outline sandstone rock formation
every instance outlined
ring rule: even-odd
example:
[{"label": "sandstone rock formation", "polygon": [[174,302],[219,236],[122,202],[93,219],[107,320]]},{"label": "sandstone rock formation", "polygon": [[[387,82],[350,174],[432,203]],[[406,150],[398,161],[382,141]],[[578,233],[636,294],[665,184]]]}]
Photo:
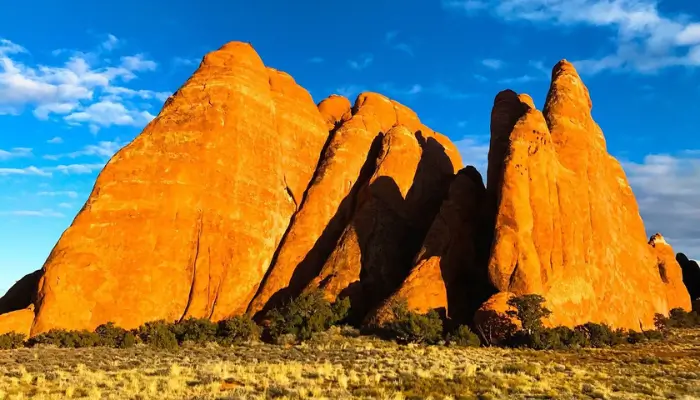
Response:
[{"label": "sandstone rock formation", "polygon": [[692,300],[700,299],[700,267],[696,261],[688,259],[686,255],[682,253],[677,253],[676,259],[682,269],[683,282],[687,289]]},{"label": "sandstone rock formation", "polygon": [[484,196],[485,187],[481,176],[475,168],[468,167],[458,172],[450,187],[448,197],[443,203],[416,257],[409,275],[395,292],[367,317],[367,325],[381,325],[392,318],[391,307],[396,301],[405,300],[409,309],[423,313],[432,310],[438,310],[453,320],[468,323],[475,309],[469,309],[470,303],[472,307],[480,305],[484,298],[477,294],[484,289],[485,276],[478,280],[479,261],[477,251],[478,220]]},{"label": "sandstone rock formation", "polygon": [[[367,184],[377,165],[377,160],[382,144],[382,134],[397,126],[403,126],[402,132],[409,132],[422,166],[419,176],[429,181],[422,184],[425,191],[432,190],[433,194],[427,200],[443,197],[445,184],[462,164],[455,146],[448,141],[437,142],[440,135],[421,124],[416,115],[406,107],[381,95],[374,93],[362,93],[357,99],[350,116],[346,98],[334,95],[319,103],[319,109],[327,122],[327,127],[332,129],[330,142],[323,155],[300,210],[295,216],[274,260],[273,265],[249,307],[248,311],[254,314],[277,305],[282,300],[299,294],[319,272],[330,255],[351,219],[358,205],[358,192]],[[422,141],[422,157],[418,140]],[[429,213],[420,217],[431,218]],[[391,158],[402,158],[401,154]],[[418,183],[415,190],[421,190]],[[424,205],[424,209],[433,205]]]},{"label": "sandstone rock formation", "polygon": [[381,150],[376,161],[376,167],[367,187],[359,194],[358,209],[316,278],[309,285],[308,290],[321,289],[331,301],[340,296],[350,296],[356,316],[360,319],[370,307],[388,296],[407,275],[411,259],[416,252],[446,192],[454,168],[443,150],[441,169],[438,152],[433,150],[429,143],[437,143],[428,138],[422,149],[417,136],[402,124],[393,128],[383,137]]},{"label": "sandstone rock formation", "polygon": [[674,251],[661,234],[657,233],[650,238],[649,244],[652,248],[657,258],[657,264],[661,280],[667,293],[666,297],[668,301],[667,309],[680,308],[689,308],[689,292],[684,284],[682,268],[674,256]]},{"label": "sandstone rock formation", "polygon": [[488,182],[491,200],[495,200],[494,238],[488,270],[492,284],[502,293],[522,294],[535,293],[544,295],[552,312],[551,323],[571,326],[589,321],[609,323],[614,326],[638,329],[652,327],[655,313],[666,313],[674,306],[690,307],[688,295],[679,289],[677,267],[666,262],[661,265],[647,241],[636,201],[620,164],[608,154],[602,132],[591,116],[592,104],[587,90],[570,62],[562,61],[554,68],[552,82],[543,113],[535,109],[530,98],[506,91],[497,96],[494,106]]},{"label": "sandstone rock formation", "polygon": [[42,274],[42,270],[37,270],[23,277],[12,286],[4,296],[0,297],[0,314],[3,314],[27,308],[34,303],[34,297],[37,291],[38,284]]},{"label": "sandstone rock formation", "polygon": [[377,93],[361,93],[352,107],[349,100],[335,94],[315,105],[310,95],[286,73],[267,67],[249,44],[232,42],[205,56],[198,70],[166,103],[160,113],[135,140],[117,153],[103,169],[87,202],[53,250],[42,270],[23,278],[0,302],[0,333],[15,330],[36,335],[53,328],[92,329],[108,320],[128,329],[156,319],[175,321],[192,316],[219,320],[246,312],[261,319],[267,310],[307,290],[322,290],[329,300],[348,295],[352,301],[354,321],[378,325],[387,320],[387,309],[395,300],[404,299],[413,310],[440,309],[454,323],[467,323],[480,316],[503,313],[511,295],[542,293],[553,313],[549,323],[571,325],[593,321],[628,328],[651,327],[654,313],[691,305],[673,251],[659,234],[647,241],[635,198],[619,163],[608,154],[602,132],[592,118],[589,93],[570,63],[557,64],[544,112],[537,111],[531,97],[506,90],[495,97],[486,183],[472,166],[463,169],[459,151],[449,139],[425,126],[410,108]]},{"label": "sandstone rock formation", "polygon": [[166,103],[158,117],[147,126],[143,133],[113,157],[99,176],[92,194],[72,225],[63,235],[45,265],[38,293],[38,310],[33,332],[38,333],[56,327],[89,329],[110,320],[128,329],[154,319],[176,320],[190,316],[218,319],[244,312],[265,273],[311,178],[328,134],[324,121],[308,93],[296,84],[289,75],[266,67],[249,44],[231,43],[205,56],[198,70]]}]

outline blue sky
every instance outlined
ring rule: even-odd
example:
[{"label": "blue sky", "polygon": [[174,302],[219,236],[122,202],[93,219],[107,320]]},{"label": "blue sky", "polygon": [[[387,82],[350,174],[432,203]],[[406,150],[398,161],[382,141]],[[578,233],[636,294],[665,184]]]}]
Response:
[{"label": "blue sky", "polygon": [[116,150],[131,140],[157,114],[163,102],[195,70],[203,54],[233,40],[252,42],[266,64],[288,72],[318,100],[334,92],[353,97],[363,90],[379,91],[413,108],[427,125],[450,136],[459,146],[466,161],[485,172],[491,102],[498,91],[507,88],[531,94],[540,108],[544,102],[551,68],[562,57],[574,62],[592,93],[595,118],[605,132],[610,152],[622,161],[639,202],[649,235],[660,230],[677,250],[700,258],[700,137],[697,119],[700,114],[700,2],[680,0],[381,0],[345,2],[323,1],[220,1],[200,2],[173,0],[102,2],[77,0],[69,2],[32,1],[17,2],[0,13],[0,293],[25,274],[41,267],[58,238],[84,203],[99,170]]}]

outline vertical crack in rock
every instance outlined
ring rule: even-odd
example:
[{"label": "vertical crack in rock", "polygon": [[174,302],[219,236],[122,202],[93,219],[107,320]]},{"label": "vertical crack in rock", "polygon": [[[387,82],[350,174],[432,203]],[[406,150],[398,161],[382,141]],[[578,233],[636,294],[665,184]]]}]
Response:
[{"label": "vertical crack in rock", "polygon": [[191,284],[187,303],[183,313],[179,320],[182,321],[187,315],[194,296],[195,287],[197,279],[197,264],[199,256],[203,226],[203,212],[200,208],[198,211],[198,216],[196,228],[196,234],[194,254],[193,259],[191,263],[192,275]]}]

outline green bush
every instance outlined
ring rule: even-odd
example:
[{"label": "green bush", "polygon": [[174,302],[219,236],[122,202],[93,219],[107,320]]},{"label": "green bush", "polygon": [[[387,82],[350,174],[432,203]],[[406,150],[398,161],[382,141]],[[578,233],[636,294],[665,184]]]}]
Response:
[{"label": "green bush", "polygon": [[178,349],[178,342],[174,330],[173,324],[167,322],[163,320],[146,322],[145,324],[139,327],[137,333],[142,342],[150,346],[161,349],[170,350]]},{"label": "green bush", "polygon": [[700,315],[693,311],[687,312],[681,308],[673,308],[670,312],[668,320],[668,326],[672,328],[692,328],[700,326]]},{"label": "green bush", "polygon": [[117,326],[112,321],[97,327],[95,331],[99,338],[99,345],[102,346],[116,348],[127,348],[135,346],[135,339],[134,334],[122,328]]},{"label": "green bush", "polygon": [[666,316],[662,315],[664,314],[656,313],[654,317],[654,323],[656,330],[661,331],[666,331],[669,327],[669,320]]},{"label": "green bush", "polygon": [[627,339],[623,331],[619,329],[614,331],[608,325],[589,322],[583,325],[577,326],[575,329],[584,333],[591,347],[599,348],[618,345],[627,341]]},{"label": "green bush", "polygon": [[526,331],[529,335],[544,328],[542,319],[551,315],[551,311],[542,305],[547,301],[542,296],[535,294],[522,295],[524,296],[513,297],[508,300],[507,304],[515,309],[506,311],[507,315],[518,319],[521,323],[522,330]]},{"label": "green bush", "polygon": [[7,350],[20,348],[24,346],[25,334],[10,332],[0,335],[0,350]]},{"label": "green bush", "polygon": [[648,339],[645,333],[646,332],[637,332],[633,330],[629,330],[627,334],[627,339],[630,344],[634,344],[643,343],[648,341]]},{"label": "green bush", "polygon": [[406,302],[403,300],[395,302],[391,307],[393,315],[393,319],[383,326],[383,332],[384,334],[400,343],[419,343],[434,344],[438,342],[442,339],[443,327],[443,322],[438,313],[434,309],[426,314],[420,314],[409,310]]},{"label": "green bush", "polygon": [[269,322],[268,332],[273,342],[285,335],[292,335],[301,341],[310,339],[314,333],[325,331],[331,326],[340,322],[346,318],[350,307],[348,298],[341,299],[333,304],[326,300],[322,291],[314,291],[301,295],[278,308],[271,310],[266,314],[266,318]]},{"label": "green bush", "polygon": [[29,339],[27,343],[29,346],[44,345],[52,345],[63,348],[74,348],[95,347],[100,345],[100,338],[96,333],[85,330],[77,331],[69,331],[57,329],[53,329],[49,331],[38,335]]},{"label": "green bush", "polygon": [[662,331],[654,330],[647,330],[649,331],[644,331],[643,333],[647,340],[652,341],[658,341],[663,340],[665,339],[665,335]]},{"label": "green bush", "polygon": [[463,347],[479,347],[481,344],[479,337],[466,325],[460,325],[455,331],[450,333],[447,337],[447,342],[450,344]]},{"label": "green bush", "polygon": [[249,317],[244,315],[235,317],[229,319],[223,320],[218,323],[216,334],[217,340],[220,344],[228,346],[249,341],[258,339],[260,336],[260,327]]},{"label": "green bush", "polygon": [[212,322],[208,319],[204,318],[193,318],[191,317],[172,325],[171,329],[179,343],[192,342],[200,345],[216,341],[217,324]]}]

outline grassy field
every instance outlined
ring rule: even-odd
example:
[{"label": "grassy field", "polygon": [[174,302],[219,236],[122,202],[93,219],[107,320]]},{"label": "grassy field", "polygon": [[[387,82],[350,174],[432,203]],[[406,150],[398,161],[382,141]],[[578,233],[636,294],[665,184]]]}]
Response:
[{"label": "grassy field", "polygon": [[675,331],[669,341],[634,345],[625,345],[614,348],[559,351],[540,351],[491,348],[460,348],[440,346],[402,346],[372,338],[353,336],[352,331],[336,329],[298,346],[278,346],[259,343],[223,349],[214,345],[205,348],[187,347],[174,352],[157,351],[144,346],[124,350],[101,348],[78,349],[37,348],[0,351],[0,399],[62,399],[66,398],[115,399],[287,399],[311,398],[343,399],[354,398],[389,399],[565,399],[588,398],[613,399],[700,399],[700,330]]}]

